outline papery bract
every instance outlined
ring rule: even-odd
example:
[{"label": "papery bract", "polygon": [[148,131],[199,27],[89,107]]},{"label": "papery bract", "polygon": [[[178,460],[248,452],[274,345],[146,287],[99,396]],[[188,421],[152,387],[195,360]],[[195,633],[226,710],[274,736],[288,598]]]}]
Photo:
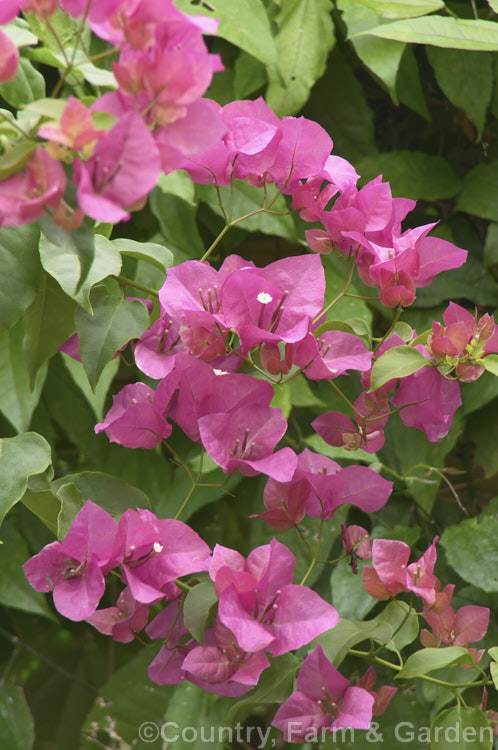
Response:
[{"label": "papery bract", "polygon": [[137,448],[152,449],[171,434],[172,427],[154,405],[154,391],[148,386],[142,383],[126,385],[117,395],[113,396],[113,405],[107,414],[103,423],[98,423],[95,427],[95,433],[105,431],[110,441],[115,442],[130,448]]},{"label": "papery bract", "polygon": [[115,223],[129,217],[129,213],[124,209],[131,206],[148,194],[156,184],[160,168],[160,156],[153,137],[139,115],[133,112],[124,115],[98,143],[92,156],[88,161],[84,162],[77,159],[74,163],[74,180],[78,189],[77,194],[79,206],[91,217],[100,221]]}]

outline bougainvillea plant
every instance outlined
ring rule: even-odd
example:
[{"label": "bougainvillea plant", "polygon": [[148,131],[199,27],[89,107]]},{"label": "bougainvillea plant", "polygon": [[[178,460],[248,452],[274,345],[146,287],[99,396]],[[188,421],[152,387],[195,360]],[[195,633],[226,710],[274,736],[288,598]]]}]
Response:
[{"label": "bougainvillea plant", "polygon": [[[456,723],[481,733],[480,747],[490,747],[497,714],[485,702],[496,678],[496,650],[475,647],[488,630],[489,608],[477,604],[452,608],[455,583],[442,584],[438,572],[438,535],[415,555],[404,539],[374,535],[360,524],[344,523],[349,509],[364,522],[389,503],[394,481],[406,480],[378,457],[391,423],[422,431],[432,445],[446,439],[462,401],[460,387],[498,369],[498,329],[493,318],[450,301],[442,320],[419,332],[401,320],[402,313],[437,276],[466,263],[467,251],[433,233],[437,222],[417,226],[409,217],[416,202],[395,196],[380,175],[365,183],[347,160],[334,153],[331,135],[311,118],[277,115],[261,97],[220,104],[204,95],[224,63],[206,40],[216,35],[218,20],[206,3],[189,16],[167,0],[4,0],[0,9],[0,79],[9,109],[1,109],[0,222],[5,247],[16,235],[44,280],[27,301],[19,299],[13,279],[10,327],[24,310],[24,351],[33,388],[46,369],[46,361],[62,352],[67,366],[85,374],[91,399],[106,376],[106,390],[122,359],[125,376],[112,384],[113,404],[95,423],[95,434],[126,449],[148,452],[186,474],[182,492],[173,484],[167,512],[121,496],[113,482],[93,493],[77,473],[55,479],[45,458],[46,441],[33,432],[4,440],[22,474],[2,498],[2,517],[19,499],[57,535],[24,563],[24,573],[36,592],[51,592],[57,613],[122,643],[149,646],[148,676],[159,687],[189,682],[202,691],[231,699],[233,715],[267,721],[285,741],[307,743],[344,728],[367,730],[399,691],[424,682],[440,690],[430,732]],[[146,213],[149,197],[158,184],[203,195],[220,227],[202,253],[179,247],[174,262],[165,246],[126,239],[127,222]],[[202,523],[188,508],[214,488],[219,499],[237,504],[240,477],[246,477],[240,505],[257,496],[238,511],[266,542],[232,550],[230,536],[206,543]],[[280,258],[266,262],[231,249],[229,238],[253,219],[293,221],[300,241]],[[369,620],[343,618],[320,580],[347,558],[352,591],[379,614]],[[304,403],[325,385],[333,391],[335,408],[315,411],[314,420],[291,411],[290,392]],[[383,308],[389,322],[376,332],[339,303],[361,299]],[[50,96],[37,96],[37,62],[58,72]],[[167,269],[165,281],[154,288],[144,276],[123,273],[138,264]],[[342,551],[332,560],[332,542],[339,538],[342,523]],[[21,76],[30,94],[21,102]],[[377,667],[383,683],[374,690]]]}]

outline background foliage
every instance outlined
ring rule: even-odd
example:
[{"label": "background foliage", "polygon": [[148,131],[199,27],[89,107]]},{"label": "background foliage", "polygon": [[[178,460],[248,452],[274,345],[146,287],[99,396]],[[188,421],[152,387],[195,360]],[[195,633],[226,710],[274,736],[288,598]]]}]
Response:
[{"label": "background foliage", "polygon": [[[170,265],[201,256],[224,225],[211,188],[193,185],[184,174],[162,177],[147,206],[125,225],[99,227],[95,248],[97,260],[80,289],[71,262],[77,256],[87,263],[92,230],[86,225],[71,235],[47,230],[41,238],[35,225],[0,230],[0,423],[0,519],[10,510],[0,532],[0,746],[9,750],[147,747],[135,741],[141,721],[180,720],[184,723],[227,726],[228,702],[190,685],[159,688],[148,681],[146,667],[152,655],[138,644],[125,647],[98,635],[85,624],[66,621],[25,581],[21,563],[65,528],[87,496],[118,511],[138,504],[166,517],[173,515],[190,489],[190,478],[160,449],[149,452],[110,445],[105,435],[94,436],[94,426],[110,405],[110,393],[137,379],[129,351],[113,360],[114,351],[148,325],[142,304],[121,300],[116,274],[158,290]],[[448,299],[481,312],[494,312],[498,297],[498,3],[481,1],[391,0],[210,0],[209,7],[179,0],[179,8],[221,18],[219,33],[209,45],[222,56],[226,71],[217,75],[207,95],[222,103],[262,95],[278,115],[303,114],[318,121],[334,139],[334,153],[350,160],[365,182],[380,173],[391,183],[393,194],[417,199],[416,224],[439,221],[436,233],[469,250],[469,261],[461,269],[444,274],[419,294],[403,319],[421,332],[442,315]],[[302,431],[316,415],[338,408],[335,393],[299,377],[282,390],[279,404],[288,418],[294,448],[312,447],[343,461],[382,461],[402,477],[385,509],[370,517],[350,510],[349,521],[364,524],[378,537],[402,539],[421,552],[438,532],[445,554],[438,554],[438,576],[457,583],[458,604],[483,604],[493,611],[487,646],[495,644],[498,603],[497,489],[498,455],[498,380],[486,372],[476,385],[462,385],[464,403],[446,440],[431,445],[423,433],[391,420],[385,447],[379,456],[356,455],[325,445],[317,435]],[[261,511],[262,481],[233,476],[223,491],[221,470],[206,460],[202,481],[213,486],[196,490],[181,519],[192,524],[212,546],[220,539],[243,552],[269,541],[275,532],[247,515]],[[56,84],[63,60],[49,33],[34,16],[12,23],[9,34],[23,45],[20,70],[15,80],[0,87],[0,138],[8,135],[15,108],[43,98]],[[302,251],[304,226],[297,217],[258,215],[231,230],[221,242],[219,257],[232,250],[261,264]],[[344,563],[308,582],[331,600],[342,617],[356,619],[376,615],[375,604]],[[389,727],[407,718],[422,725],[452,697],[425,685],[399,692],[381,722],[389,739]],[[245,697],[231,720],[265,724],[264,706],[288,695],[293,672],[282,660],[282,682],[268,694],[261,685],[258,700]],[[338,316],[362,319],[374,333],[386,331],[390,309],[349,297],[337,305]],[[94,96],[111,80],[106,60],[81,67],[68,81],[82,95]],[[260,206],[259,191],[241,183],[235,189],[235,216]],[[329,526],[323,545],[334,558],[340,546],[340,526],[348,511],[341,510]],[[82,365],[55,350],[77,329],[80,336]],[[342,270],[332,258],[325,259],[329,295],[341,288]],[[195,457],[188,442],[176,433],[172,444],[195,472]],[[68,18],[62,14],[53,21],[60,35],[72,38]],[[28,122],[39,115],[28,107],[18,114]],[[9,162],[1,156],[0,177],[9,175]],[[354,394],[358,384],[352,375],[344,389]],[[454,497],[455,491],[470,515],[465,519]],[[306,570],[304,554],[297,567]]]}]

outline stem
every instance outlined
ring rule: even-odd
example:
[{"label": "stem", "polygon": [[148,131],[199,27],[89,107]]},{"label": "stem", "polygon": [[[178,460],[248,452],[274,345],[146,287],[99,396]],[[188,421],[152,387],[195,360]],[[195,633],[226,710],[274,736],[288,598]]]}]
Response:
[{"label": "stem", "polygon": [[[228,231],[239,223],[260,213],[267,213],[275,215],[287,215],[291,212],[271,211],[267,208],[262,207],[227,223],[201,258],[200,261],[203,262],[208,259],[211,254]],[[272,201],[270,205],[272,205],[274,201]]]},{"label": "stem", "polygon": [[353,255],[349,255],[347,259],[347,263],[341,291],[338,294],[320,313],[314,320],[313,323],[314,324],[324,316],[346,293],[352,280],[355,268],[355,264],[351,264],[352,256]]},{"label": "stem", "polygon": [[381,340],[375,348],[373,353],[375,354],[384,342],[390,335],[399,319],[400,316],[403,309],[401,305],[398,305],[395,315],[391,324],[389,328]]},{"label": "stem", "polygon": [[417,464],[410,467],[408,471],[417,468],[423,468],[427,469],[430,473],[435,473],[446,483],[449,488],[459,507],[465,515],[469,516],[467,509],[463,505],[455,489],[449,479],[445,475],[443,471],[435,467],[430,466],[425,464]]},{"label": "stem", "polygon": [[[434,684],[451,689],[472,687],[476,687],[487,684],[492,682],[482,680],[475,682],[452,683],[437,679],[428,675],[417,675],[416,679],[421,679]],[[364,658],[389,668],[397,672],[401,672],[403,668],[402,666],[396,665],[375,655],[355,649],[349,649],[348,653],[359,657]]]},{"label": "stem", "polygon": [[329,383],[338,394],[353,411],[356,415],[363,419],[363,415],[359,411],[352,403],[348,398],[334,382],[333,380],[328,380]]},{"label": "stem", "polygon": [[318,559],[319,552],[322,539],[324,521],[322,518],[320,525],[319,535],[316,550],[313,554],[312,559],[305,574],[300,583],[300,585],[304,585],[315,565]]},{"label": "stem", "polygon": [[158,292],[155,290],[138,282],[129,279],[120,275],[116,277],[118,281],[121,286],[130,286],[135,288],[148,294],[153,296],[158,297]]},{"label": "stem", "polygon": [[194,587],[184,582],[179,579],[174,579],[174,583],[183,591],[189,593],[187,592],[191,591]]}]

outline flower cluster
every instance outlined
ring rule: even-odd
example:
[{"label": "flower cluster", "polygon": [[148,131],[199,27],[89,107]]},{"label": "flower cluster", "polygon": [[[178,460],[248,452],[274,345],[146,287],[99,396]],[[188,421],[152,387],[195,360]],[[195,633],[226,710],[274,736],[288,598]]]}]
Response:
[{"label": "flower cluster", "polygon": [[[148,510],[127,510],[117,522],[110,514],[89,500],[78,513],[63,541],[50,543],[24,564],[27,579],[37,591],[53,591],[54,603],[60,613],[71,620],[86,620],[102,633],[124,643],[132,641],[137,633],[145,629],[150,637],[163,643],[149,670],[150,679],[159,684],[173,684],[187,678],[210,692],[234,696],[243,694],[257,684],[261,672],[270,665],[267,653],[275,657],[299,648],[339,622],[337,611],[310,588],[292,583],[296,560],[289,549],[274,539],[267,545],[253,549],[246,561],[239,552],[217,545],[212,553],[196,532],[186,524],[173,519],[159,519]],[[214,585],[217,614],[200,643],[187,630],[183,618],[184,591],[191,587],[176,579],[206,570]],[[105,576],[115,572],[125,585],[114,606],[97,609],[105,591]],[[149,622],[149,607],[161,602],[167,605]]]},{"label": "flower cluster", "polygon": [[[366,591],[376,599],[385,600],[400,593],[409,591],[422,599],[424,604],[423,617],[432,629],[433,633],[425,629],[421,631],[420,638],[425,647],[436,647],[440,644],[468,647],[469,643],[479,641],[486,634],[489,622],[490,612],[488,608],[474,605],[468,605],[460,608],[456,613],[451,606],[451,599],[455,586],[449,583],[442,591],[440,581],[434,574],[437,536],[431,545],[417,562],[409,563],[410,549],[408,545],[398,540],[374,539],[372,546],[372,566],[363,568],[363,581]],[[477,664],[485,651],[468,648]]]}]

